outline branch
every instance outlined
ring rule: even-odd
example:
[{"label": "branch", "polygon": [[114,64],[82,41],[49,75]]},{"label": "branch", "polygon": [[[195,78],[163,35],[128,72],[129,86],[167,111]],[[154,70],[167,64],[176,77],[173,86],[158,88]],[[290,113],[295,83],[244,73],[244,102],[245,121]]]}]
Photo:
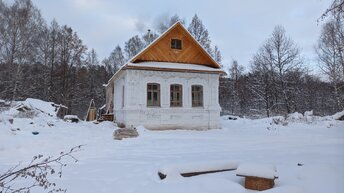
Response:
[{"label": "branch", "polygon": [[[26,192],[30,192],[30,189],[37,186],[45,189],[54,188],[48,192],[56,192],[67,191],[61,188],[55,189],[56,184],[49,181],[47,177],[56,173],[55,168],[54,170],[53,164],[56,163],[60,166],[57,173],[60,178],[62,177],[62,168],[68,165],[66,163],[62,162],[63,158],[67,157],[71,158],[75,162],[79,161],[71,154],[80,151],[83,145],[79,145],[70,149],[68,152],[61,152],[58,157],[55,158],[50,156],[45,158],[44,156],[40,154],[36,156],[34,156],[30,163],[25,167],[20,169],[16,169],[20,166],[20,163],[13,167],[9,169],[3,174],[0,175],[0,192],[8,192],[6,191],[22,193]],[[16,179],[26,179],[28,178],[33,180],[32,184],[28,186],[16,188],[12,187],[13,183]]]}]

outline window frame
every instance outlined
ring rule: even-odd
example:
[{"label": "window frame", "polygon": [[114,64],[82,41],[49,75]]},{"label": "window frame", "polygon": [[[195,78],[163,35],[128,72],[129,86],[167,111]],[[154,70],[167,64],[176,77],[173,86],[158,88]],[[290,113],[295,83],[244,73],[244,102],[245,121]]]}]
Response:
[{"label": "window frame", "polygon": [[[170,43],[170,48],[174,50],[182,50],[183,48],[183,44],[181,39],[177,38],[171,38]],[[180,42],[180,49],[178,46],[178,42]],[[174,41],[177,43],[173,44],[173,42]]]},{"label": "window frame", "polygon": [[[147,107],[160,107],[161,105],[161,93],[160,84],[158,83],[147,83],[146,90],[147,97],[146,100]],[[157,93],[157,98],[155,101],[154,98],[154,93]],[[156,90],[155,88],[154,90],[154,86],[157,86]],[[149,95],[151,99],[149,101]],[[151,88],[148,87],[152,86],[151,87]]]},{"label": "window frame", "polygon": [[[192,107],[198,108],[196,107],[204,107],[204,92],[203,85],[192,85],[191,88],[191,99]],[[200,88],[199,90],[195,90],[194,88],[198,88],[196,87]],[[197,96],[197,100],[196,98]]]},{"label": "window frame", "polygon": [[[170,87],[170,107],[183,107],[183,85],[181,84],[171,84]],[[178,93],[179,95],[179,101],[178,98]],[[178,89],[178,90],[176,89],[177,87]]]}]

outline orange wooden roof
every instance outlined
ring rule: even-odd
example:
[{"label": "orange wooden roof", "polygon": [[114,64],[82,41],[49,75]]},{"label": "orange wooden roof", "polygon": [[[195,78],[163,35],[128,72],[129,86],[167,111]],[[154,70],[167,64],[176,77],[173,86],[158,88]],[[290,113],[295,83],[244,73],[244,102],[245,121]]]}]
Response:
[{"label": "orange wooden roof", "polygon": [[[150,61],[162,62],[185,63],[203,65],[214,68],[221,68],[220,66],[208,53],[194,38],[188,31],[180,22],[177,22],[173,25],[149,45],[130,60],[130,62],[135,63],[145,62]],[[171,39],[180,39],[182,42],[182,49],[179,50],[171,48]]]}]

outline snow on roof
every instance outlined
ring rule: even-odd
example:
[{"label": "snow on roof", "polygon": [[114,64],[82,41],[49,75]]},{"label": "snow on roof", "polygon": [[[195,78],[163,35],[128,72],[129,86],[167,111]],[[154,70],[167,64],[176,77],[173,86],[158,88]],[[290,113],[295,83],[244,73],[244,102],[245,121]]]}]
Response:
[{"label": "snow on roof", "polygon": [[222,69],[219,69],[206,66],[202,65],[192,64],[180,63],[162,62],[143,62],[139,63],[128,63],[128,66],[131,67],[138,67],[157,68],[173,69],[184,70],[191,70],[204,71],[223,72]]},{"label": "snow on roof", "polygon": [[278,177],[277,175],[277,171],[275,167],[275,166],[267,164],[246,163],[245,163],[241,164],[240,164],[237,170],[237,175],[242,176],[261,177],[261,178],[274,179]]},{"label": "snow on roof", "polygon": [[77,115],[66,115],[65,114],[64,119],[79,119]]}]

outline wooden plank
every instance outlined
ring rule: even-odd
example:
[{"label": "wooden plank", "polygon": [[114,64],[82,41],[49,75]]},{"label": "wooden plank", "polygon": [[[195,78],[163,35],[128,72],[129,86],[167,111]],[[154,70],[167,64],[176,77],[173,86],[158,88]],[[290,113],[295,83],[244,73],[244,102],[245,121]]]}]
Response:
[{"label": "wooden plank", "polygon": [[[177,23],[165,33],[161,36],[154,42],[134,58],[130,61],[134,63],[149,61],[173,62],[177,63],[186,63],[203,65],[208,66],[215,68],[220,68],[220,66],[196,41],[187,31],[180,23]],[[171,48],[171,39],[180,39],[182,42],[182,49],[180,50]]]},{"label": "wooden plank", "polygon": [[[184,177],[190,177],[200,175],[212,173],[215,173],[222,172],[236,170],[234,169],[225,169],[221,170],[215,170],[205,171],[195,172],[183,173],[179,174]],[[158,172],[158,174],[161,180],[165,179],[167,176],[167,175],[160,172]]]}]

